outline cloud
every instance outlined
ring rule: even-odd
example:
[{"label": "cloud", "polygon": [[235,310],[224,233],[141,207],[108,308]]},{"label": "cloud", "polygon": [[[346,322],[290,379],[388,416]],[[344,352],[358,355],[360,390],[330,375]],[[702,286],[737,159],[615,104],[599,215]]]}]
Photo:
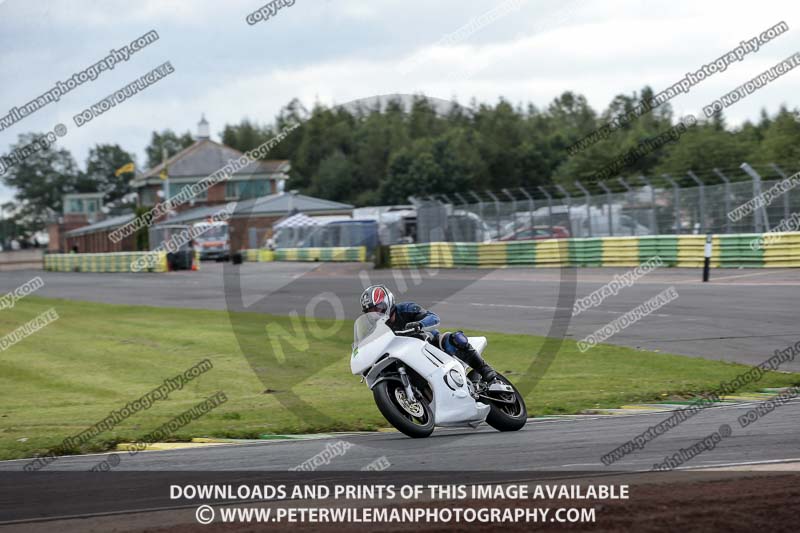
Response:
[{"label": "cloud", "polygon": [[[487,4],[479,0],[443,0],[437,3],[390,0],[380,2],[299,0],[269,21],[250,27],[243,18],[267,1],[253,0],[220,3],[209,0],[186,2],[150,0],[134,3],[84,0],[78,4],[38,4],[13,0],[0,6],[0,71],[16,73],[17,81],[4,86],[0,104],[0,115],[47,89],[57,79],[62,79],[153,27],[162,39],[110,72],[0,134],[0,147],[7,148],[21,132],[50,130],[58,121],[70,125],[72,116],[164,61],[171,60],[177,73],[78,130],[72,123],[69,134],[58,142],[83,163],[90,147],[97,143],[118,143],[144,160],[143,151],[153,130],[194,131],[201,112],[206,112],[213,136],[227,123],[236,123],[246,117],[259,122],[271,122],[282,106],[297,96],[308,108],[316,101],[332,105],[380,94],[416,93],[468,103],[471,98],[492,104],[501,96],[514,103],[532,103],[542,109],[566,89],[586,95],[594,109],[603,110],[617,94],[630,94],[648,84],[657,92],[781,19],[794,26],[798,9],[790,2],[731,7],[724,2],[622,0],[610,4],[575,0],[558,3],[522,0],[519,8],[457,39],[446,39],[502,3]],[[671,101],[676,114],[699,113],[702,107],[795,51],[791,32]],[[773,113],[782,102],[795,104],[800,78],[792,73],[725,111],[730,125],[757,118],[762,105]]]}]

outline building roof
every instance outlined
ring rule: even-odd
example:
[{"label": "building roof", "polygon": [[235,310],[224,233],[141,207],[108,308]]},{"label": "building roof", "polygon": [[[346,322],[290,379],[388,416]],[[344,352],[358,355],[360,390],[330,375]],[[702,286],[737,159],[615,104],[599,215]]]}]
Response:
[{"label": "building roof", "polygon": [[[273,216],[283,216],[294,210],[308,214],[322,214],[339,213],[353,210],[353,205],[298,194],[294,195],[287,193],[280,193],[241,201],[239,201],[231,218],[243,218]],[[171,224],[190,223],[203,220],[221,211],[227,204],[220,204],[211,206],[201,207],[182,212],[164,222],[164,224]]]},{"label": "building roof", "polygon": [[71,230],[65,233],[65,236],[69,237],[73,237],[96,232],[98,231],[111,230],[128,223],[136,217],[133,213],[126,214],[108,218],[96,223]]},{"label": "building roof", "polygon": [[[238,159],[244,154],[237,150],[206,138],[201,138],[191,145],[166,160],[169,178],[194,177],[203,177],[208,176],[224,167],[229,161]],[[233,173],[233,175],[278,174],[284,174],[289,171],[290,165],[288,160],[257,160]],[[159,175],[165,166],[163,162],[134,178],[131,184],[135,188],[154,183],[162,183]]]},{"label": "building roof", "polygon": [[303,227],[316,226],[320,224],[317,220],[303,213],[296,213],[285,218],[273,225],[273,229],[276,229],[286,227]]}]

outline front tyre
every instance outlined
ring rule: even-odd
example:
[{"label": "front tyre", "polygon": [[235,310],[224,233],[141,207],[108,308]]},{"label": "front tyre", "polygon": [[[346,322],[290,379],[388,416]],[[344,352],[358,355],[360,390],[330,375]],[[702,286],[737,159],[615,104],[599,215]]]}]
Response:
[{"label": "front tyre", "polygon": [[407,400],[404,388],[399,380],[384,380],[373,387],[373,395],[376,403],[381,413],[391,425],[408,436],[414,438],[422,438],[427,437],[434,431],[434,417],[428,401],[419,393],[415,391],[417,401],[412,404]]}]

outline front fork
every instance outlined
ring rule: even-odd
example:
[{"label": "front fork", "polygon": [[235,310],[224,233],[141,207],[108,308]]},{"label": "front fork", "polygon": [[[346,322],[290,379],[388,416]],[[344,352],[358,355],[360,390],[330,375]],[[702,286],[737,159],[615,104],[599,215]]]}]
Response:
[{"label": "front fork", "polygon": [[401,382],[405,390],[407,399],[410,404],[416,403],[417,401],[412,389],[408,375],[407,375],[405,367],[401,365],[398,365],[398,372],[400,376]]}]

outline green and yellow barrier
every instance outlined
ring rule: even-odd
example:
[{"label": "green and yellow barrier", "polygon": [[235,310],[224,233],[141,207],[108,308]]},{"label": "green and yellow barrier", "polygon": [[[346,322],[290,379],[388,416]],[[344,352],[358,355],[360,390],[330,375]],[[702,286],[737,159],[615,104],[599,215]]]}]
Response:
[{"label": "green and yellow barrier", "polygon": [[358,247],[329,247],[307,248],[279,248],[273,251],[265,249],[248,249],[242,251],[244,261],[257,262],[280,261],[309,261],[332,262],[362,262],[366,261],[366,247],[360,246]]},{"label": "green and yellow barrier", "polygon": [[274,251],[267,249],[247,249],[242,251],[242,257],[244,261],[251,262],[269,262],[274,261]]},{"label": "green and yellow barrier", "polygon": [[[44,269],[49,271],[66,272],[106,272],[110,273],[147,272],[168,272],[167,252],[117,252],[113,253],[45,254],[44,256]],[[145,265],[142,269],[137,268],[138,264]]]},{"label": "green and yellow barrier", "polygon": [[719,248],[719,253],[713,252],[711,264],[713,268],[716,259],[718,266],[738,268],[738,267],[755,268],[764,267],[764,250],[757,247],[754,250],[750,243],[759,238],[761,234],[736,234],[734,235],[724,235],[714,236],[713,244],[714,248]]},{"label": "green and yellow barrier", "polygon": [[678,260],[678,241],[680,237],[677,235],[659,235],[655,236],[647,236],[633,237],[636,241],[639,253],[638,259],[640,264],[655,256],[661,257],[664,266],[677,266]]},{"label": "green and yellow barrier", "polygon": [[800,232],[773,234],[763,240],[760,247],[762,253],[763,267],[771,268],[776,267],[800,267]]},{"label": "green and yellow barrier", "polygon": [[[572,266],[581,267],[634,267],[656,256],[660,257],[664,266],[703,268],[706,235],[660,235],[648,236],[579,238],[481,243],[430,243],[390,246],[391,267],[461,267],[500,268],[517,266],[552,267]],[[776,234],[752,234],[712,235],[711,268],[800,267],[800,232]]]}]

